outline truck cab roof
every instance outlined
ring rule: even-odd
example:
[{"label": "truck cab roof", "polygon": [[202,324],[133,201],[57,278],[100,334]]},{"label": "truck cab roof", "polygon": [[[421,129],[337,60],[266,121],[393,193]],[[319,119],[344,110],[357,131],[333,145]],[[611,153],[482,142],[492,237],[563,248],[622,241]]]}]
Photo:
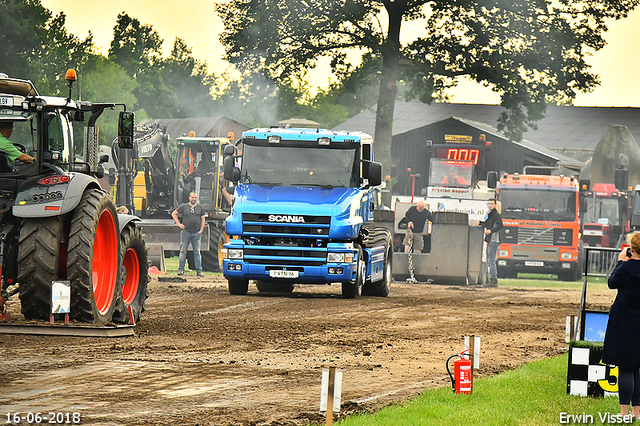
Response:
[{"label": "truck cab roof", "polygon": [[324,129],[294,128],[257,128],[243,132],[243,139],[268,140],[272,143],[281,140],[307,142],[317,142],[321,144],[325,141],[327,144],[336,142],[355,143],[372,142],[372,137],[364,132],[341,131],[336,131]]}]

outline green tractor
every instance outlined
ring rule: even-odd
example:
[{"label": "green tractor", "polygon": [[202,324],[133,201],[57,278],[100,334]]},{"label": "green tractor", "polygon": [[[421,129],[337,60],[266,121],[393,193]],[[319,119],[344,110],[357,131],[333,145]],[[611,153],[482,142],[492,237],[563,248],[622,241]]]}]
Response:
[{"label": "green tractor", "polygon": [[[119,141],[123,148],[132,147],[134,121],[133,112],[127,112],[125,104],[76,101],[71,99],[72,86],[75,80],[75,71],[69,70],[66,77],[69,89],[69,97],[40,96],[31,81],[11,78],[0,73],[0,124],[12,123],[12,131],[3,133],[21,153],[27,154],[25,163],[8,150],[0,150],[0,252],[2,259],[0,305],[0,319],[6,318],[5,300],[18,292],[23,316],[29,320],[48,320],[51,316],[52,282],[68,281],[70,288],[70,318],[78,322],[104,324],[108,322],[135,323],[140,319],[148,293],[148,273],[147,250],[141,229],[135,216],[118,214],[112,196],[101,187],[99,181],[104,175],[103,163],[109,159],[106,155],[98,159],[98,129],[94,123],[106,109],[123,108],[119,115]],[[83,141],[74,138],[74,125],[78,122],[86,122]]]}]

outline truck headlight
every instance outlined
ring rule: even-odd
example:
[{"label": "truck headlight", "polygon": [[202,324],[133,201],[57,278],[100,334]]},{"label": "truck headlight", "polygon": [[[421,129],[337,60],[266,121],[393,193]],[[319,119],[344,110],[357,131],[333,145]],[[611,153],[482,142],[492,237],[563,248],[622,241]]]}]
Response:
[{"label": "truck headlight", "polygon": [[330,263],[343,263],[346,261],[345,258],[345,253],[333,253],[329,252],[327,255],[327,262]]},{"label": "truck headlight", "polygon": [[572,257],[571,253],[562,253],[561,255],[561,259],[566,260],[571,260]]},{"label": "truck headlight", "polygon": [[243,250],[241,249],[227,249],[227,257],[230,259],[243,259]]}]

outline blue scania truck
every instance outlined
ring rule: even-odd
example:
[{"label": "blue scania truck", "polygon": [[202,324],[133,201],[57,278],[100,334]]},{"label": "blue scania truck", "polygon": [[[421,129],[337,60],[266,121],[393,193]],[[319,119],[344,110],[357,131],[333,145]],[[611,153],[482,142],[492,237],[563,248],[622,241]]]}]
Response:
[{"label": "blue scania truck", "polygon": [[343,298],[356,298],[362,294],[384,297],[388,296],[391,279],[392,237],[381,206],[380,187],[382,179],[382,165],[373,160],[372,137],[364,133],[315,129],[295,129],[269,128],[246,131],[237,147],[230,144],[225,150],[224,177],[236,183],[232,212],[226,220],[226,232],[230,239],[223,249],[223,270],[231,294],[247,295],[250,280],[254,280],[259,292],[292,292],[295,284],[341,284]]}]

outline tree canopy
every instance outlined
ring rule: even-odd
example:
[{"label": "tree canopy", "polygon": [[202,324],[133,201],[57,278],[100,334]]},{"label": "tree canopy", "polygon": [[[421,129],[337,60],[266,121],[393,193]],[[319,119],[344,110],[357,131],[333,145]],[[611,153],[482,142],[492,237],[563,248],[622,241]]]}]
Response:
[{"label": "tree canopy", "polygon": [[[375,137],[377,157],[387,169],[393,165],[390,154],[394,106],[400,79],[411,85],[411,94],[427,104],[441,97],[444,90],[456,84],[457,77],[466,76],[499,92],[505,111],[499,118],[499,128],[515,141],[521,140],[523,132],[543,116],[548,102],[565,102],[573,100],[578,92],[591,91],[598,83],[598,77],[590,72],[585,56],[605,46],[606,19],[622,19],[637,6],[639,0],[562,0],[474,0],[470,1],[402,0],[233,0],[217,5],[217,11],[226,26],[220,38],[226,50],[226,58],[242,71],[261,70],[278,83],[293,78],[303,78],[321,56],[330,56],[333,71],[349,74],[361,64],[349,60],[357,52],[369,59],[364,64],[368,66],[377,60],[379,65],[376,76],[379,83]],[[401,31],[407,21],[422,21],[425,27],[409,42],[401,43]]]}]

